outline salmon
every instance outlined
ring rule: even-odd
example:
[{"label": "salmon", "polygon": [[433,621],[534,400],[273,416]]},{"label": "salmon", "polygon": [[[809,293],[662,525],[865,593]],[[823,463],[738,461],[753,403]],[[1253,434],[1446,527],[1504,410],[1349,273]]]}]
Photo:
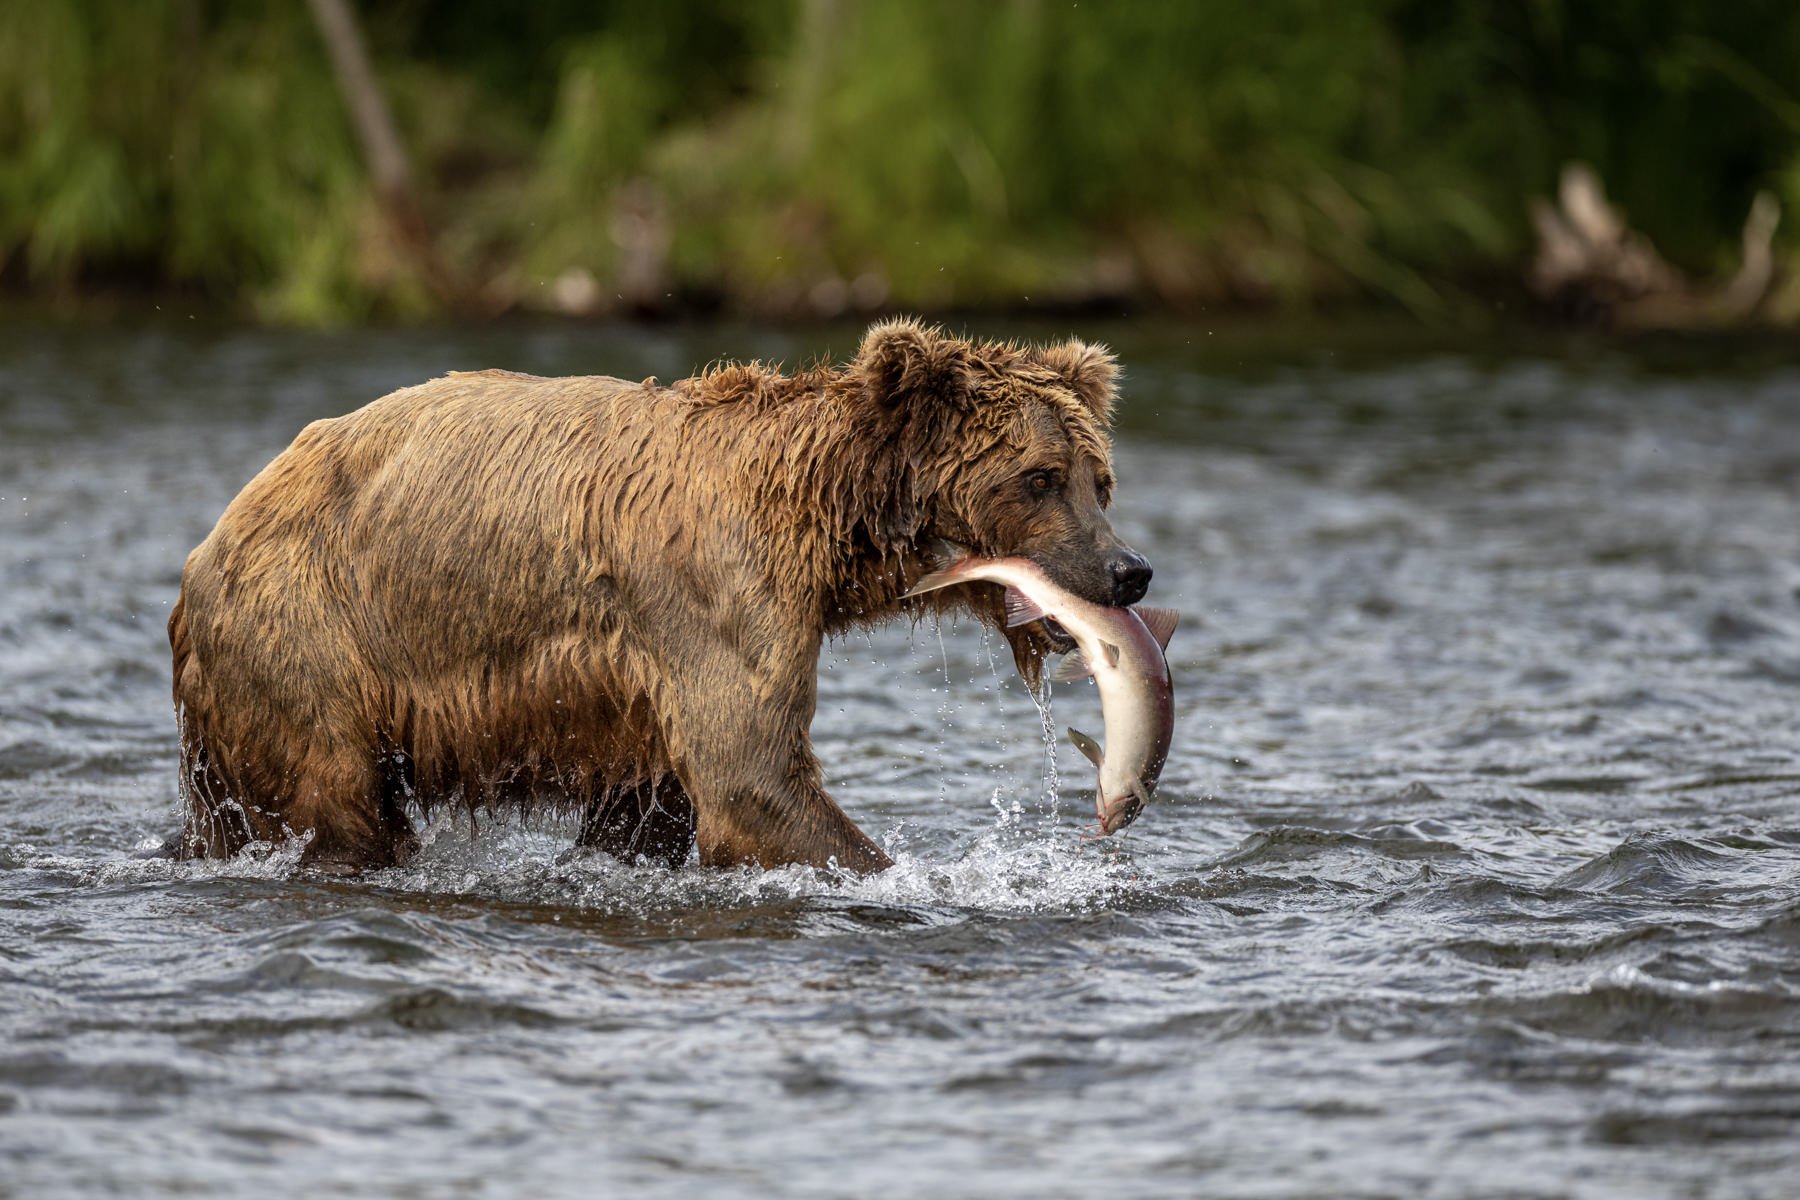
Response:
[{"label": "salmon", "polygon": [[1109,835],[1130,824],[1151,801],[1173,737],[1173,691],[1164,651],[1180,617],[1172,610],[1141,606],[1129,608],[1103,606],[1082,599],[1053,583],[1041,567],[1025,558],[984,558],[966,554],[951,565],[921,578],[905,595],[909,597],[960,584],[983,580],[1004,585],[1008,627],[1046,618],[1054,620],[1077,644],[1050,677],[1063,682],[1092,675],[1100,691],[1106,741],[1105,749],[1090,736],[1070,727],[1070,739],[1099,770],[1096,807],[1102,834]]}]

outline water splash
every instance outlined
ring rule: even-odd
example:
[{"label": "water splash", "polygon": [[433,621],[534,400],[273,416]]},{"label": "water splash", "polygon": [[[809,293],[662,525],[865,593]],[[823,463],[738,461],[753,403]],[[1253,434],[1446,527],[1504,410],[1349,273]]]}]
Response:
[{"label": "water splash", "polygon": [[1128,861],[1102,854],[1080,840],[1025,825],[1015,807],[1010,813],[996,789],[997,821],[949,855],[913,851],[902,826],[882,840],[895,865],[882,873],[864,876],[840,869],[804,867],[707,869],[691,866],[677,870],[620,863],[604,853],[572,851],[566,834],[512,818],[500,819],[472,838],[451,830],[429,832],[421,856],[405,868],[373,873],[369,878],[385,887],[567,905],[610,911],[733,907],[779,900],[853,902],[887,906],[937,906],[996,913],[1087,911],[1109,905],[1122,891],[1138,887]]},{"label": "water splash", "polygon": [[[996,821],[949,853],[914,851],[903,824],[889,831],[882,840],[895,865],[882,873],[864,876],[840,869],[804,867],[708,869],[692,865],[679,869],[619,862],[605,853],[574,848],[568,822],[503,815],[476,823],[458,810],[445,809],[420,830],[420,850],[409,865],[364,873],[356,885],[406,893],[469,897],[615,913],[734,908],[778,901],[853,903],[893,907],[927,906],[967,912],[1040,914],[1100,910],[1142,887],[1124,856],[1100,853],[1093,845],[1024,819],[1024,808],[997,787],[991,796]],[[233,858],[185,861],[133,858],[81,858],[39,851],[23,844],[0,847],[0,867],[61,874],[75,887],[223,879],[295,881],[333,877],[301,865],[306,841],[297,839],[278,845],[254,844]]]},{"label": "water splash", "polygon": [[[237,880],[278,880],[292,878],[301,871],[301,860],[310,837],[288,839],[280,843],[252,842],[230,858],[177,861],[168,858],[74,856],[45,851],[21,842],[0,848],[0,870],[26,870],[65,875],[75,886],[106,886],[121,884],[226,879]],[[139,852],[155,848],[148,842],[138,845]]]},{"label": "water splash", "polygon": [[1060,779],[1057,760],[1057,743],[1052,705],[1052,684],[1046,676],[1037,689],[1027,689],[1038,712],[1043,758],[1042,780],[1043,786],[1040,795],[1040,812],[1055,817],[1060,789]]}]

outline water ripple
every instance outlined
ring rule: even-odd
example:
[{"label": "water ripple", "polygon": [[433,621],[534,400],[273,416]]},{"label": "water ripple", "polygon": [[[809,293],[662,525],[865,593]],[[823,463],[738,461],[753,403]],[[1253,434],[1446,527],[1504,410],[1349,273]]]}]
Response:
[{"label": "water ripple", "polygon": [[[24,1195],[789,1195],[1785,1198],[1800,1167],[1800,756],[1794,742],[1800,552],[1790,479],[1800,456],[1800,373],[1778,368],[1659,376],[1591,345],[1570,360],[1441,356],[1387,363],[1315,348],[1256,366],[1187,330],[1105,329],[1132,368],[1113,519],[1156,563],[1155,597],[1185,615],[1171,649],[1179,730],[1156,802],[1122,838],[1090,841],[1092,769],[1042,728],[998,641],[965,624],[858,632],[827,649],[813,732],[835,796],[896,858],[892,872],[651,870],[576,851],[566,822],[439,820],[410,866],[347,880],[304,869],[292,844],[196,864],[135,857],[176,828],[165,622],[184,556],[243,482],[310,420],[452,367],[676,377],[747,335],[772,358],[818,350],[759,332],[570,326],[312,335],[201,329],[0,330],[0,1193]],[[1100,728],[1092,687],[1057,687],[1053,727]]]}]

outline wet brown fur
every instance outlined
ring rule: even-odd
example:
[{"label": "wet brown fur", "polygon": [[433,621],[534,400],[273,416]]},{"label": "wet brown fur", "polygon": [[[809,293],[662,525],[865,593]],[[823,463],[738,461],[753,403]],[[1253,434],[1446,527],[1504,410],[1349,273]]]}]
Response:
[{"label": "wet brown fur", "polygon": [[[785,375],[763,364],[725,365],[667,387],[601,377],[541,378],[497,371],[459,373],[391,394],[343,417],[313,423],[242,491],[188,561],[169,627],[182,747],[186,854],[231,855],[250,841],[308,836],[307,858],[357,868],[404,862],[414,843],[407,813],[457,799],[473,807],[546,804],[581,811],[583,842],[678,865],[697,841],[702,863],[827,863],[868,871],[889,861],[827,795],[808,739],[822,638],[902,611],[966,610],[998,625],[1000,590],[981,584],[902,603],[900,594],[931,566],[935,538],[949,537],[986,553],[1028,553],[1078,591],[1101,590],[1099,557],[1118,545],[1101,513],[1113,483],[1108,435],[1116,372],[1109,353],[1077,342],[1046,348],[971,342],[907,320],[871,328],[853,362]],[[1020,669],[1034,682],[1048,639],[1040,625],[1008,631]],[[1056,473],[1058,493],[1047,501],[1019,482],[1033,468]]]}]

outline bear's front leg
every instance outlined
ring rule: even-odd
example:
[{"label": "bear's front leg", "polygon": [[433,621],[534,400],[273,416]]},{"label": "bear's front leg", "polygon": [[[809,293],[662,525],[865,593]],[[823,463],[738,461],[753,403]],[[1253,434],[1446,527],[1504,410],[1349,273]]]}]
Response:
[{"label": "bear's front leg", "polygon": [[811,678],[784,696],[746,680],[743,688],[718,688],[681,707],[683,715],[670,729],[671,741],[680,745],[678,776],[694,804],[699,861],[710,867],[755,864],[767,868],[797,863],[869,873],[890,867],[893,861],[848,818],[823,788],[821,770],[808,740],[815,681]]}]

